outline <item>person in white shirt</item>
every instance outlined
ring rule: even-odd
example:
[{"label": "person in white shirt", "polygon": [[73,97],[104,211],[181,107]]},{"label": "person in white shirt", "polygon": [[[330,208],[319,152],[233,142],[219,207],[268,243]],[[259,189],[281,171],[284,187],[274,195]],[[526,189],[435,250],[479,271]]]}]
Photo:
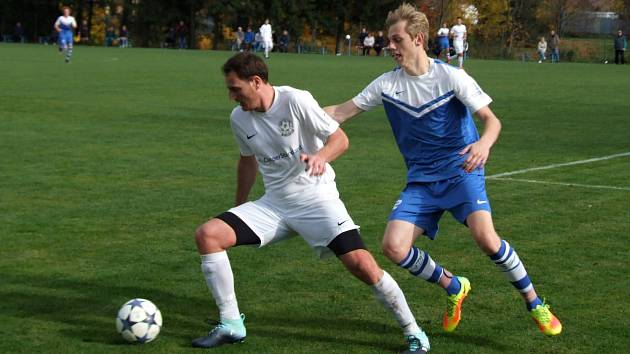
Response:
[{"label": "person in white shirt", "polygon": [[545,56],[547,48],[547,43],[545,39],[545,37],[541,37],[539,42],[538,43],[537,48],[539,56],[539,60],[538,63],[541,63],[546,60],[546,56]]},{"label": "person in white shirt", "polygon": [[445,54],[446,63],[450,63],[450,46],[449,37],[450,31],[448,27],[447,23],[443,23],[443,27],[438,30],[437,35],[437,40],[439,52],[438,57],[439,59],[443,52]]},{"label": "person in white shirt", "polygon": [[364,55],[368,55],[369,57],[371,49],[374,47],[375,42],[375,38],[371,32],[366,37],[363,42],[363,47]]},{"label": "person in white shirt", "polygon": [[63,15],[58,17],[54,25],[55,30],[59,33],[59,42],[61,50],[65,53],[65,62],[69,63],[72,55],[73,49],[73,30],[77,28],[77,24],[75,18],[72,16],[70,16],[70,8],[66,6],[63,9]]},{"label": "person in white shirt", "polygon": [[[268,81],[268,70],[264,60],[251,53],[243,52],[232,57],[222,66],[229,97],[240,104],[231,113],[231,127],[241,155],[237,166],[236,206],[201,225],[197,230],[195,236],[205,278],[220,313],[220,324],[206,335],[193,341],[193,347],[212,348],[223,344],[240,342],[245,339],[244,315],[240,314],[235,294],[233,274],[226,251],[232,247],[242,245],[265,246],[299,234],[320,257],[334,254],[352,274],[369,286],[380,303],[394,316],[401,327],[408,343],[416,343],[420,337],[427,342],[426,335],[418,326],[399,286],[391,276],[380,268],[364,245],[356,225],[348,213],[337,191],[334,172],[329,163],[344,153],[348,146],[348,140],[338,123],[326,114],[309,92],[286,86],[272,86]],[[257,169],[262,176],[266,193],[259,199],[247,202],[250,190],[256,180]],[[405,353],[423,353],[412,346]],[[257,277],[264,273],[264,269],[251,270]]]},{"label": "person in white shirt", "polygon": [[265,58],[269,59],[269,53],[273,49],[272,30],[269,19],[266,19],[264,24],[261,26],[259,31],[261,35]]},{"label": "person in white shirt", "polygon": [[463,64],[465,48],[464,43],[467,38],[467,32],[466,27],[463,23],[461,17],[457,17],[457,24],[452,27],[450,31],[451,35],[453,39],[453,46],[455,50],[456,54],[458,58],[458,64],[459,68],[463,68]]}]

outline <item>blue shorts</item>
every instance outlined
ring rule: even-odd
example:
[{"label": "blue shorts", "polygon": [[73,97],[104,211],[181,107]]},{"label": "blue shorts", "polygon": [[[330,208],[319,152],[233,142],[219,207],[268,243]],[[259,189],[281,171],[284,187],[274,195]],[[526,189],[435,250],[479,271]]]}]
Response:
[{"label": "blue shorts", "polygon": [[462,224],[466,225],[466,218],[472,213],[479,210],[491,211],[485,188],[485,176],[466,174],[444,180],[433,182],[416,182],[408,183],[395,204],[389,217],[389,221],[394,220],[403,220],[414,224],[424,230],[424,234],[434,240],[439,228],[438,222],[446,209]]},{"label": "blue shorts", "polygon": [[61,31],[59,34],[59,42],[61,47],[72,46],[73,42],[73,35],[72,31]]},{"label": "blue shorts", "polygon": [[440,50],[445,50],[449,49],[450,45],[448,37],[438,37],[438,45]]}]

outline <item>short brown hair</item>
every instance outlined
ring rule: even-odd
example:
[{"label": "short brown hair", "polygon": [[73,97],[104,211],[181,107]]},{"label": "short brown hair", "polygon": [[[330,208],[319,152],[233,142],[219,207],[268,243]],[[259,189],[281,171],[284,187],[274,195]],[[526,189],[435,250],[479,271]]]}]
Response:
[{"label": "short brown hair", "polygon": [[407,21],[405,31],[409,33],[412,38],[416,37],[418,33],[422,33],[424,40],[424,49],[428,50],[428,41],[429,25],[428,20],[425,14],[418,10],[412,5],[407,3],[403,3],[395,10],[389,12],[386,21],[386,28],[389,28],[400,21]]},{"label": "short brown hair", "polygon": [[241,80],[247,80],[254,76],[259,76],[264,82],[268,82],[268,68],[265,62],[258,56],[248,52],[241,52],[231,57],[222,67],[223,74],[227,76],[230,72],[234,72]]}]

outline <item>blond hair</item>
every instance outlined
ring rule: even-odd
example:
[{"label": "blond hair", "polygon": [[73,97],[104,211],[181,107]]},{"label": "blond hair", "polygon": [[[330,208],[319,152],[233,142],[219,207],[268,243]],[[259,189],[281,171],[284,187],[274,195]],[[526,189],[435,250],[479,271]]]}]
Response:
[{"label": "blond hair", "polygon": [[422,33],[424,41],[424,49],[428,50],[427,40],[428,42],[429,25],[428,20],[425,14],[418,10],[412,5],[407,3],[403,3],[395,10],[389,12],[386,21],[386,28],[389,28],[400,21],[406,21],[406,31],[413,39],[420,33]]}]

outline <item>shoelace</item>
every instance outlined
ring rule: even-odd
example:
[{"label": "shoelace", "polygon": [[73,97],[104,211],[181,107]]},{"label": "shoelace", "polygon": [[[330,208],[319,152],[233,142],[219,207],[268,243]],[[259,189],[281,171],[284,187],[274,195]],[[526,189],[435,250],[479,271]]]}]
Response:
[{"label": "shoelace", "polygon": [[452,295],[447,297],[447,313],[449,317],[453,316],[454,313],[458,302],[457,300],[458,300],[456,295]]},{"label": "shoelace", "polygon": [[420,348],[421,344],[420,339],[415,336],[411,335],[412,336],[407,336],[407,341],[409,344],[409,350],[413,352],[413,351],[417,351]]},{"label": "shoelace", "polygon": [[226,327],[227,326],[223,323],[222,322],[210,319],[207,321],[209,325],[214,326],[216,326],[211,330],[209,331],[209,335],[210,334],[218,330]]},{"label": "shoelace", "polygon": [[535,314],[537,319],[542,323],[549,323],[551,319],[550,314],[551,314],[549,310],[550,306],[546,304],[545,305],[543,301],[543,305],[539,305],[533,310]]}]

